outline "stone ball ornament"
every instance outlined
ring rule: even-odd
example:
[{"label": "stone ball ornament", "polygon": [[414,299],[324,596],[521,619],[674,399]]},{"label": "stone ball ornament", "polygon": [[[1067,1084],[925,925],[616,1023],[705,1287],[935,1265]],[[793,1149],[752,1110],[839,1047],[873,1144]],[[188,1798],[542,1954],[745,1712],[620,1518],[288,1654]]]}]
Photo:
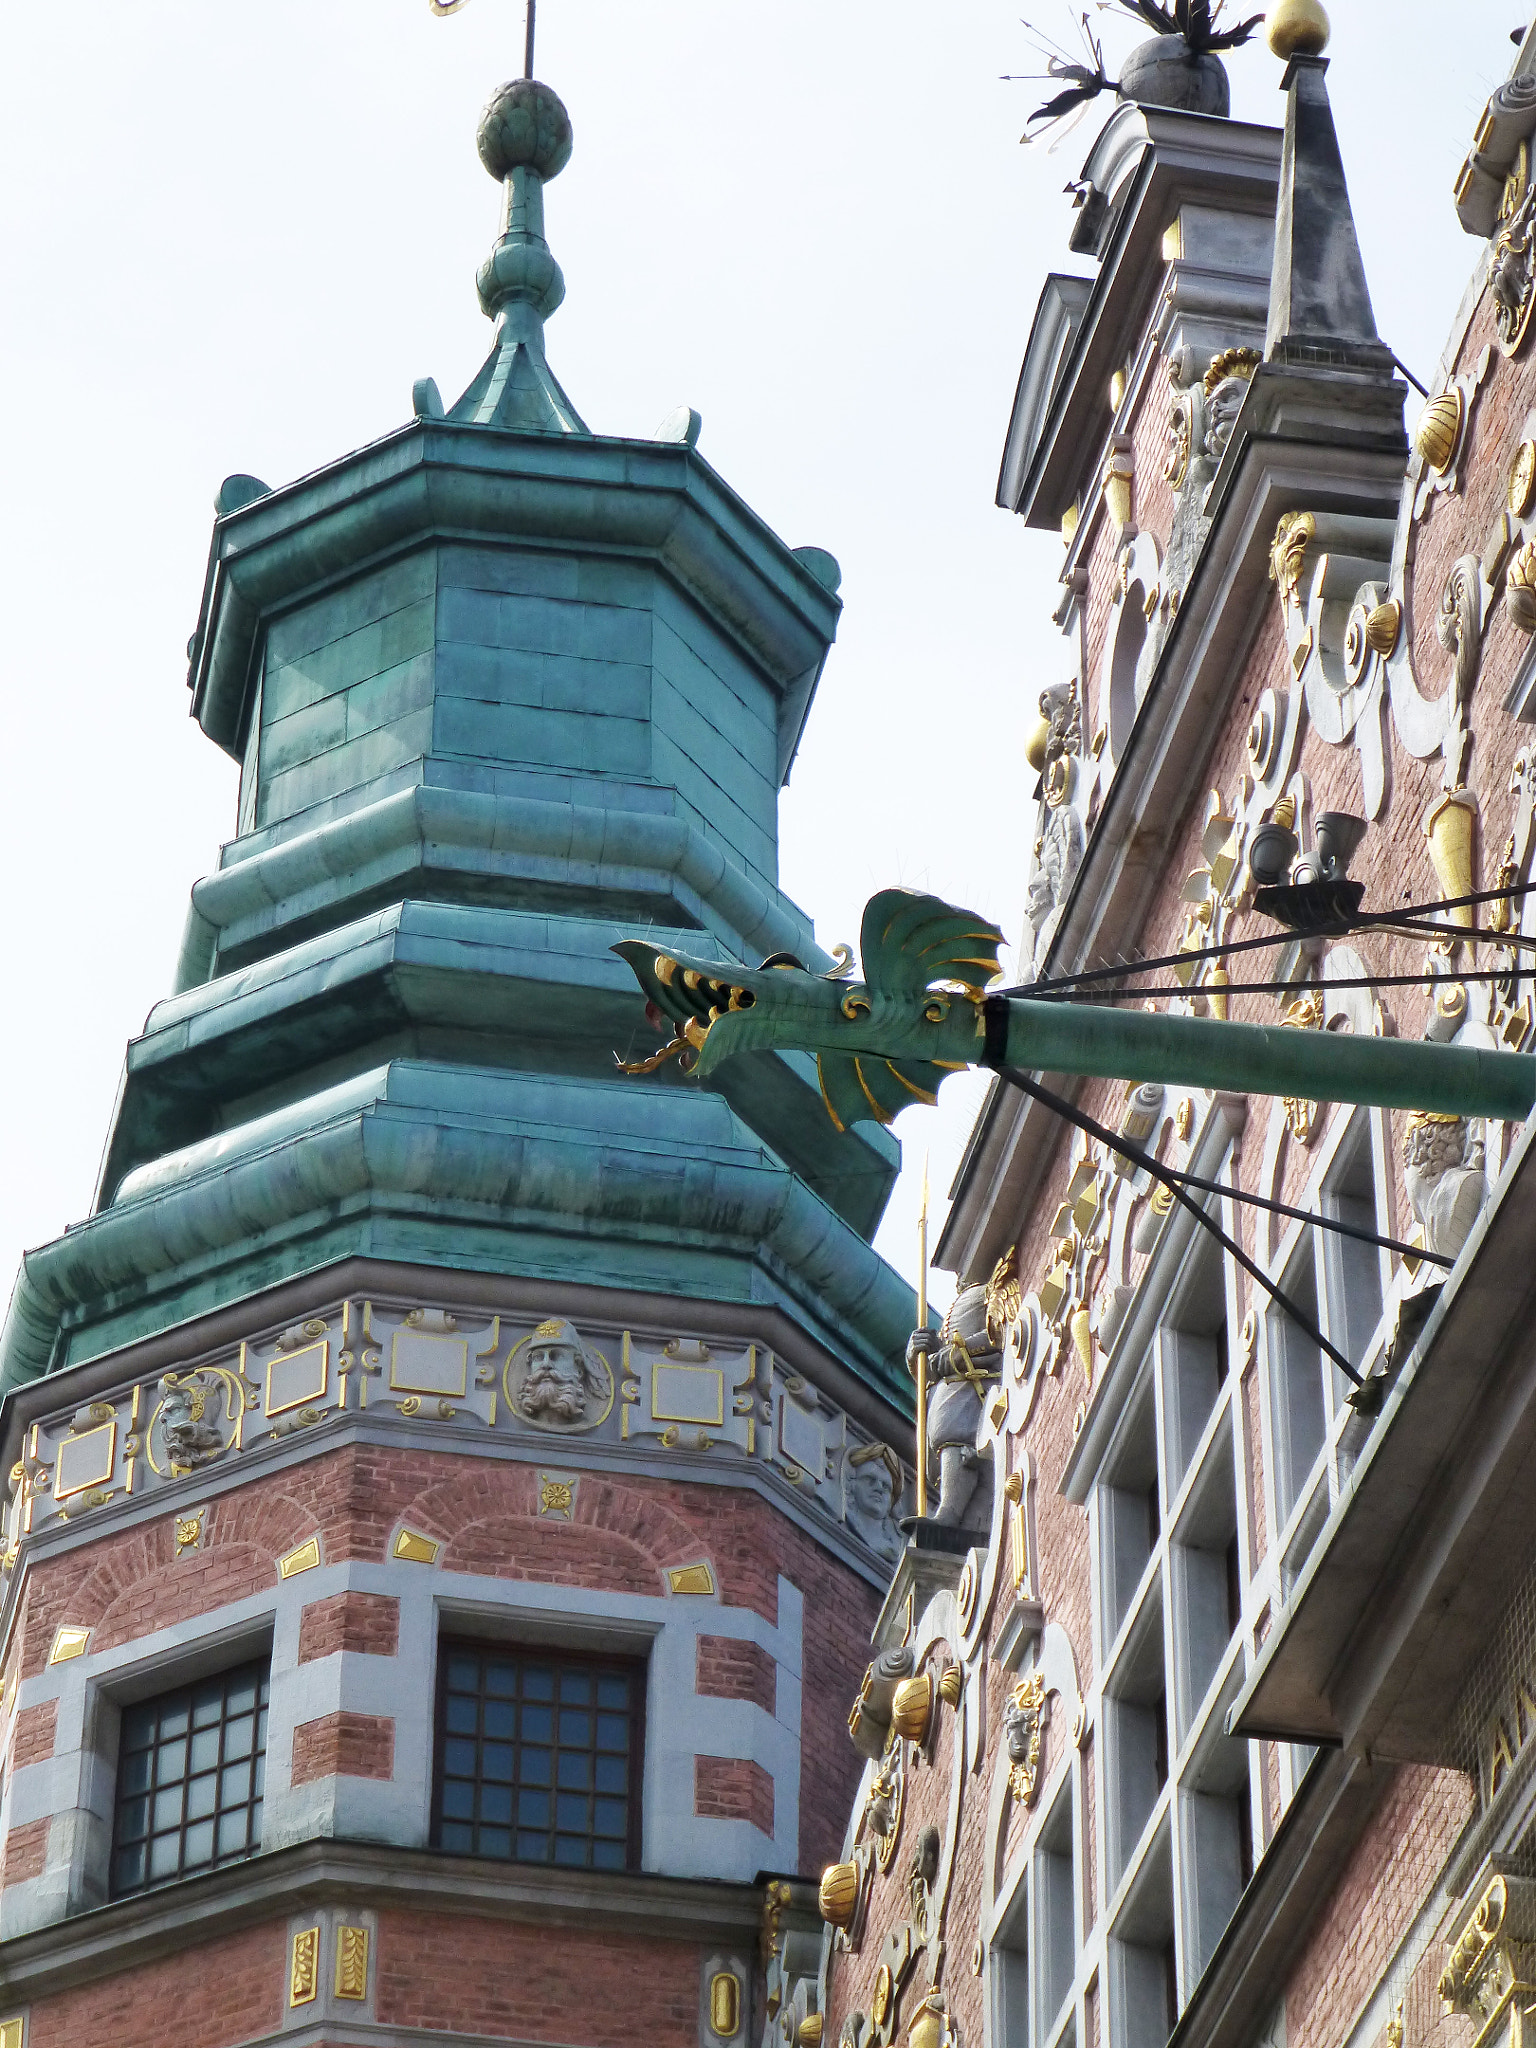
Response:
[{"label": "stone ball ornament", "polygon": [[570,160],[573,144],[573,128],[565,106],[552,90],[536,80],[519,77],[500,86],[485,107],[477,129],[478,153],[486,171],[500,181],[522,166],[532,170],[545,180],[555,178]]},{"label": "stone ball ornament", "polygon": [[1272,53],[1284,62],[1295,56],[1320,56],[1327,47],[1331,32],[1329,17],[1319,0],[1279,0],[1267,17],[1265,27],[1266,40]]}]

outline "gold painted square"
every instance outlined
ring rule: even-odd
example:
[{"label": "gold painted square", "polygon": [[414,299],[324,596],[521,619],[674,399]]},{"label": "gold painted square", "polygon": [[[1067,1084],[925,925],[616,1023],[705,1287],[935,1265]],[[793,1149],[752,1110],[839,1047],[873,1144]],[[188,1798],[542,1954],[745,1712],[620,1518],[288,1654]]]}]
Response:
[{"label": "gold painted square", "polygon": [[408,1528],[400,1530],[396,1537],[392,1552],[393,1558],[432,1565],[436,1561],[440,1547],[437,1541]]},{"label": "gold painted square", "polygon": [[329,1339],[324,1339],[298,1350],[278,1353],[267,1361],[265,1414],[271,1417],[322,1399],[327,1395],[329,1383]]},{"label": "gold painted square", "polygon": [[67,1625],[58,1628],[50,1651],[48,1662],[53,1665],[76,1658],[85,1652],[91,1631],[87,1628]]},{"label": "gold painted square", "polygon": [[718,1427],[724,1423],[724,1372],[718,1368],[657,1362],[652,1365],[651,1405],[652,1419]]},{"label": "gold painted square", "polygon": [[334,1986],[335,1997],[361,2001],[366,1998],[369,1948],[369,1929],[360,1926],[342,1925],[337,1928],[337,1941]]},{"label": "gold painted square", "polygon": [[689,1566],[669,1569],[669,1580],[672,1593],[679,1595],[712,1595],[716,1589],[712,1572],[708,1563],[699,1563]]},{"label": "gold painted square", "polygon": [[317,1996],[320,1935],[320,1929],[317,1925],[300,1931],[293,1936],[291,1957],[289,2005],[294,2007],[314,2000]]},{"label": "gold painted square", "polygon": [[111,1479],[115,1468],[117,1422],[112,1420],[63,1441],[59,1445],[55,1472],[54,1493],[56,1499],[64,1499],[89,1487],[105,1485]]},{"label": "gold painted square", "polygon": [[0,2048],[24,2048],[25,2026],[25,2015],[13,2015],[0,2020]]},{"label": "gold painted square", "polygon": [[468,1390],[468,1338],[398,1328],[393,1334],[389,1385],[392,1391],[464,1398]]},{"label": "gold painted square", "polygon": [[318,1566],[321,1560],[318,1537],[312,1537],[304,1543],[292,1550],[279,1561],[280,1577],[285,1580]]}]

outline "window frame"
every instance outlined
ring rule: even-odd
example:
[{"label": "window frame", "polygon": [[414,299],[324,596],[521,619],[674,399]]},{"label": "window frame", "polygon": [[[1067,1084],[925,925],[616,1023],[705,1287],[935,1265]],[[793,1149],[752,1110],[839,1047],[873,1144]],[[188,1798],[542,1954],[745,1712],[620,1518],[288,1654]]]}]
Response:
[{"label": "window frame", "polygon": [[[112,1772],[105,1897],[112,1902],[136,1897],[247,1860],[261,1852],[266,1800],[265,1771],[271,1711],[272,1675],[270,1647],[263,1647],[241,1660],[183,1674],[170,1683],[135,1691],[132,1698],[116,1699],[115,1757]],[[217,1780],[228,1767],[245,1759],[225,1760],[223,1731],[232,1717],[227,1712],[229,1685],[250,1673],[256,1681],[250,1761],[253,1787],[258,1767],[262,1778],[261,1791],[250,1790],[243,1802],[247,1815],[245,1847],[223,1855],[217,1854],[217,1824],[224,1814],[239,1811],[239,1803],[224,1809],[216,1803],[208,1815],[187,1818],[184,1789],[206,1773],[190,1771],[190,1751],[192,1696],[199,1688],[217,1680],[223,1688],[220,1716],[213,1725],[220,1729],[219,1760],[211,1774]],[[177,1869],[159,1876],[149,1874],[150,1846],[158,1833],[151,1825],[137,1840],[124,1842],[122,1830],[123,1809],[138,1797],[153,1801],[157,1787],[152,1784],[139,1791],[124,1790],[124,1763],[143,1747],[126,1748],[123,1727],[129,1715],[152,1707],[156,1713],[156,1732],[146,1751],[153,1758],[162,1746],[159,1730],[163,1704],[180,1696],[188,1699],[188,1755],[179,1782],[183,1789],[182,1817],[178,1825]],[[206,1819],[214,1823],[215,1854],[189,1867],[184,1860],[188,1827]],[[139,1883],[118,1883],[118,1856],[143,1842],[146,1872]],[[253,1828],[256,1808],[261,1816]]]},{"label": "window frame", "polygon": [[[565,1871],[583,1870],[592,1875],[623,1876],[638,1873],[642,1869],[644,1776],[646,1753],[648,1659],[629,1647],[613,1650],[568,1646],[545,1639],[492,1637],[445,1629],[438,1634],[434,1695],[432,1782],[429,1818],[429,1845],[434,1853],[446,1856],[465,1856],[523,1868]],[[627,1815],[623,1865],[608,1871],[595,1864],[560,1864],[554,1860],[494,1855],[479,1849],[466,1851],[445,1847],[441,1841],[445,1751],[449,1661],[455,1652],[480,1659],[499,1658],[524,1662],[545,1661],[557,1667],[624,1668],[630,1679]],[[515,1818],[509,1829],[515,1841],[517,1830]]]}]

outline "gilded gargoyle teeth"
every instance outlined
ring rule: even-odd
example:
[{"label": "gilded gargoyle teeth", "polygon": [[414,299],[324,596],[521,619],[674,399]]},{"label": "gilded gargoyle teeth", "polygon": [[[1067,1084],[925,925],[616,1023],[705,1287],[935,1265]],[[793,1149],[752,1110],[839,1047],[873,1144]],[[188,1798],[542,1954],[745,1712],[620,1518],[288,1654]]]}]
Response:
[{"label": "gilded gargoyle teeth", "polygon": [[690,1018],[682,1024],[682,1031],[689,1043],[698,1051],[702,1051],[706,1040],[708,1025],[700,1023],[697,1019]]},{"label": "gilded gargoyle teeth", "polygon": [[751,990],[732,988],[729,992],[728,1009],[734,1012],[751,1008],[756,1000]]},{"label": "gilded gargoyle teeth", "polygon": [[705,979],[696,969],[688,968],[683,971],[683,986],[690,991],[695,991],[705,985]]},{"label": "gilded gargoyle teeth", "polygon": [[669,956],[658,954],[655,959],[653,972],[657,981],[664,986],[670,986],[677,971],[677,962]]}]

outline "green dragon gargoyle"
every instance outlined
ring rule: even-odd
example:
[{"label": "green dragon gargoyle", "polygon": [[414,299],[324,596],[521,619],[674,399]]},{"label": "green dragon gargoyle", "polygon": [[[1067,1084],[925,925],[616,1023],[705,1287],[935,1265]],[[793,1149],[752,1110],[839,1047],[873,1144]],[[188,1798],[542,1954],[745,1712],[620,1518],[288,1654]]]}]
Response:
[{"label": "green dragon gargoyle", "polygon": [[1061,998],[1054,990],[987,993],[999,974],[1000,931],[985,919],[924,894],[895,889],[878,893],[867,905],[861,929],[862,982],[813,974],[790,955],[775,955],[754,970],[666,954],[636,939],[614,948],[636,972],[654,1022],[672,1021],[674,1039],[651,1059],[620,1066],[629,1073],[650,1073],[670,1058],[702,1078],[733,1053],[768,1049],[814,1053],[824,1100],[840,1130],[865,1119],[887,1124],[913,1102],[932,1103],[945,1075],[967,1065],[1349,1103],[1472,1117],[1524,1119],[1536,1101],[1536,1057],[1488,1048],[1256,1024]]},{"label": "green dragon gargoyle", "polygon": [[981,1055],[983,991],[998,975],[1002,933],[985,919],[922,893],[890,888],[872,897],[864,912],[859,940],[863,982],[816,975],[788,953],[770,957],[756,971],[659,952],[642,941],[628,940],[612,949],[630,964],[654,1011],[674,1024],[674,1041],[649,1060],[623,1065],[625,1072],[650,1072],[673,1056],[701,1079],[732,1054],[767,1048],[813,1048],[824,1102],[839,1130],[866,1119],[887,1125],[912,1102],[934,1103],[940,1081]]}]

